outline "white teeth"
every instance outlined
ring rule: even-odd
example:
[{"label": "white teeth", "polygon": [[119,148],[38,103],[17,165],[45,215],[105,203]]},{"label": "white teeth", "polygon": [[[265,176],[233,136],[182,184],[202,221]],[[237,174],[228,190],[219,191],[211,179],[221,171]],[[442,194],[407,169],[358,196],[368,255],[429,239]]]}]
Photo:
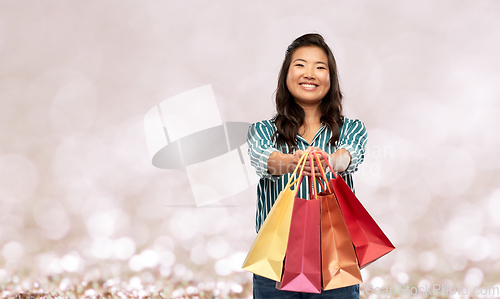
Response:
[{"label": "white teeth", "polygon": [[308,87],[309,88],[313,88],[317,86],[313,84],[301,84],[301,86]]}]

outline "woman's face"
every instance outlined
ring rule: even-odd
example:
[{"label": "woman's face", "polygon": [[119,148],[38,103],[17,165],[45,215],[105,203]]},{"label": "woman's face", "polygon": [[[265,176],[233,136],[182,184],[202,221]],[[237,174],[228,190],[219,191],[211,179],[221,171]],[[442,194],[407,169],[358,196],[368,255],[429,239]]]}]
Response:
[{"label": "woman's face", "polygon": [[319,104],[328,92],[330,88],[330,79],[328,61],[327,56],[323,49],[315,46],[308,46],[299,48],[293,53],[287,76],[286,83],[289,91],[297,103],[302,106],[315,105]]}]

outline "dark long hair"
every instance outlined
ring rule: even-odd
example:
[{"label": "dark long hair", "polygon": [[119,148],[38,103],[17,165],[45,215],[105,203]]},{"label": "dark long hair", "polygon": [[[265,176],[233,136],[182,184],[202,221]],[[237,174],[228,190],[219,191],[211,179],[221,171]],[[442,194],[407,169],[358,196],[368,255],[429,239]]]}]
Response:
[{"label": "dark long hair", "polygon": [[282,145],[287,144],[292,150],[297,146],[296,139],[299,129],[304,124],[305,114],[301,106],[296,103],[287,87],[286,80],[290,66],[293,53],[300,47],[311,46],[316,46],[324,50],[328,59],[328,67],[330,75],[330,88],[328,92],[322,100],[320,104],[321,117],[320,122],[326,125],[332,132],[332,136],[329,142],[333,147],[339,138],[339,128],[343,125],[342,95],[339,84],[336,62],[330,49],[320,34],[306,34],[299,37],[292,42],[287,49],[286,53],[279,75],[278,84],[276,92],[276,114],[273,119],[277,129],[273,136],[278,145]]}]

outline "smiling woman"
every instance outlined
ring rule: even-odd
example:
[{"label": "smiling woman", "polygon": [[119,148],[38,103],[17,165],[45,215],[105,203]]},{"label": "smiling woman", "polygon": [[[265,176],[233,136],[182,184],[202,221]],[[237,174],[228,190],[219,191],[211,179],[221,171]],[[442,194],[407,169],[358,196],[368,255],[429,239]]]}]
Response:
[{"label": "smiling woman", "polygon": [[[260,178],[257,194],[256,230],[259,231],[280,193],[291,178],[291,173],[296,167],[303,154],[307,151],[320,152],[329,158],[334,170],[342,176],[352,190],[353,189],[352,174],[363,161],[367,136],[364,124],[358,120],[345,119],[342,112],[342,95],[340,91],[336,64],[333,54],[321,35],[317,34],[307,34],[298,38],[288,47],[279,76],[276,94],[276,116],[272,119],[255,123],[250,126],[247,138],[250,160]],[[359,284],[352,285],[335,289],[323,290],[320,294],[300,293],[275,289],[276,281],[254,274],[254,298],[318,298],[359,298]],[[305,177],[296,197],[306,199],[311,197],[308,191],[309,178]],[[311,168],[307,161],[303,172],[310,176]],[[327,161],[321,157],[321,162],[326,169]],[[327,173],[328,179],[332,178],[332,173]]]}]

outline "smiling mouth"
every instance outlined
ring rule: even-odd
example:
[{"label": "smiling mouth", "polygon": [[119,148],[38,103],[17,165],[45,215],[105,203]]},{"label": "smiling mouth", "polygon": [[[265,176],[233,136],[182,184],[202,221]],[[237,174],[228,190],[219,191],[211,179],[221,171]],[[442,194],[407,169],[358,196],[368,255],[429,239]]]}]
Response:
[{"label": "smiling mouth", "polygon": [[315,88],[319,85],[304,83],[299,84],[303,87],[308,88]]}]

